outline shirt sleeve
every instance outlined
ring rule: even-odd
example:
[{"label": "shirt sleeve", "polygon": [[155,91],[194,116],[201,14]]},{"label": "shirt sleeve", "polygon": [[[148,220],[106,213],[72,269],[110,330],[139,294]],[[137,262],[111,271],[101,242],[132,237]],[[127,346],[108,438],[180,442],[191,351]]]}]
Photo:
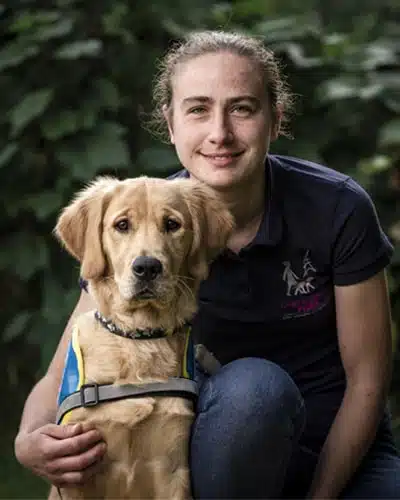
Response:
[{"label": "shirt sleeve", "polygon": [[333,281],[335,285],[349,285],[364,281],[380,271],[389,264],[393,251],[393,247],[382,229],[373,203],[367,192],[352,179],[348,179],[343,184],[333,222],[334,236],[332,260],[333,264]]}]

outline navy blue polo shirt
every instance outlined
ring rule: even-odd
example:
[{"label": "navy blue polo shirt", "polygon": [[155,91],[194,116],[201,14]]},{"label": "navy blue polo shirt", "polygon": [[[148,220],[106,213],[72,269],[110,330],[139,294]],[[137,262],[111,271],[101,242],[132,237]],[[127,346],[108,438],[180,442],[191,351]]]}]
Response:
[{"label": "navy blue polo shirt", "polygon": [[[343,286],[354,284],[367,279],[381,270],[389,263],[393,248],[380,226],[375,209],[368,194],[352,179],[341,173],[314,163],[294,158],[270,155],[266,163],[266,208],[264,216],[254,240],[237,254],[227,249],[213,262],[208,279],[201,285],[199,296],[199,310],[193,322],[193,331],[195,342],[204,344],[224,364],[236,359],[249,356],[262,357],[277,363],[291,375],[305,398],[307,413],[307,423],[303,438],[309,447],[318,451],[325,438],[343,396],[345,385],[345,376],[339,352],[335,314],[334,285]],[[187,171],[181,171],[173,177],[188,176]]]}]

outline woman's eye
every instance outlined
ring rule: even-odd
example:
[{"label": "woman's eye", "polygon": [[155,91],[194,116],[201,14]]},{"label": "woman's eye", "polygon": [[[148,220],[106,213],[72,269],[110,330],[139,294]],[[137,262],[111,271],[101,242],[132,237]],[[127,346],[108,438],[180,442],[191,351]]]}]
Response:
[{"label": "woman's eye", "polygon": [[120,232],[126,232],[129,230],[130,226],[128,219],[122,219],[117,222],[116,222],[114,226],[116,230],[117,230]]},{"label": "woman's eye", "polygon": [[188,114],[192,114],[197,115],[204,114],[206,112],[206,108],[201,106],[197,106],[197,107],[190,108],[188,111]]},{"label": "woman's eye", "polygon": [[232,112],[236,113],[234,114],[245,115],[249,115],[253,113],[253,109],[249,106],[245,105],[237,105],[232,108]]},{"label": "woman's eye", "polygon": [[181,228],[181,224],[175,220],[171,218],[167,217],[164,221],[164,228],[166,232],[172,232],[176,231]]}]

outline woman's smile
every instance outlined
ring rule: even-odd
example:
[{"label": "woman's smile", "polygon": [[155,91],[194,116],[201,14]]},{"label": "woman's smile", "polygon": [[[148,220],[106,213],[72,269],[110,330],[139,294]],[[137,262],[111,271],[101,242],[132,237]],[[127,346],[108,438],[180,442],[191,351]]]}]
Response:
[{"label": "woman's smile", "polygon": [[227,152],[225,153],[198,153],[202,156],[210,163],[215,166],[220,167],[226,167],[236,163],[237,159],[244,153],[242,152]]}]

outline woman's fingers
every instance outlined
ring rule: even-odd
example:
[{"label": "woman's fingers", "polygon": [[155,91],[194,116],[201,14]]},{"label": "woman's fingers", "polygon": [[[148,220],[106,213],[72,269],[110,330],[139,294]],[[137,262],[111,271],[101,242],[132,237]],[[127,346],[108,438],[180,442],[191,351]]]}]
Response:
[{"label": "woman's fingers", "polygon": [[78,424],[72,425],[61,425],[49,424],[29,433],[21,434],[16,442],[16,453],[20,462],[29,467],[38,474],[57,486],[65,485],[70,486],[82,484],[98,470],[106,449],[106,445],[100,432],[91,425]]},{"label": "woman's fingers", "polygon": [[[59,464],[60,468],[59,470],[52,473],[48,472],[47,476],[48,480],[54,485],[58,487],[70,487],[79,486],[87,482],[90,478],[101,470],[103,464],[102,459],[104,452],[100,456],[95,458],[94,456],[88,457],[81,457],[82,463],[91,463],[87,467],[81,470],[73,470],[73,462],[65,464]],[[71,466],[72,470],[68,470]]]},{"label": "woman's fingers", "polygon": [[[78,445],[73,444],[71,445],[67,445],[63,444],[66,450],[81,450],[77,453],[71,453],[65,454],[48,462],[46,469],[49,474],[54,475],[61,475],[65,473],[76,472],[85,472],[87,468],[100,461],[104,455],[106,448],[106,444],[101,441],[86,447],[81,447],[82,442]],[[82,443],[87,444],[86,440]],[[75,440],[78,438],[70,438]]]},{"label": "woman's fingers", "polygon": [[79,455],[83,452],[96,445],[97,443],[102,442],[102,434],[92,426],[85,426],[81,424],[64,426],[52,425],[44,426],[40,431],[41,435],[40,444],[41,451],[46,460],[49,461],[70,455]]}]

